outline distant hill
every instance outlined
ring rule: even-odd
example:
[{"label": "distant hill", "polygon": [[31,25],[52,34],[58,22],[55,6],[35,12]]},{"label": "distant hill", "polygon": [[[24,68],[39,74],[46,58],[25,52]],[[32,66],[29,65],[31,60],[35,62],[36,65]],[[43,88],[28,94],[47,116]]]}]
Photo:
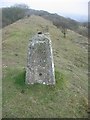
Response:
[{"label": "distant hill", "polygon": [[26,13],[28,9],[28,6],[21,4],[20,5],[16,4],[16,5],[10,7],[2,8],[2,27],[4,27],[15,22],[16,21],[24,17],[25,17]]},{"label": "distant hill", "polygon": [[88,15],[84,15],[72,14],[65,14],[67,15],[63,15],[67,17],[68,16],[70,16],[70,18],[75,20],[79,22],[83,22],[81,23],[86,22],[88,22]]},{"label": "distant hill", "polygon": [[81,23],[70,18],[66,18],[55,13],[56,14],[52,14],[48,12],[41,10],[35,10],[31,9],[27,12],[27,16],[29,16],[33,14],[36,15],[40,16],[44,18],[53,22],[53,24],[59,28],[63,28],[72,30],[82,35],[87,37],[88,35],[88,30],[86,26],[85,27],[81,21]]},{"label": "distant hill", "polygon": [[57,14],[52,14],[48,12],[41,10],[36,10],[26,8],[28,9],[25,8],[27,7],[23,8],[25,7],[21,8],[20,6],[16,7],[18,6],[14,7],[16,6],[8,8],[3,8],[2,10],[3,16],[2,14],[3,27],[7,25],[11,24],[16,21],[20,19],[25,17],[26,16],[28,17],[32,15],[37,15],[42,17],[48,20],[52,21],[52,23],[56,26],[61,29],[63,28],[64,29],[69,29],[74,31],[82,35],[87,37],[88,35],[88,30],[86,26],[79,22],[69,18],[66,18]]}]

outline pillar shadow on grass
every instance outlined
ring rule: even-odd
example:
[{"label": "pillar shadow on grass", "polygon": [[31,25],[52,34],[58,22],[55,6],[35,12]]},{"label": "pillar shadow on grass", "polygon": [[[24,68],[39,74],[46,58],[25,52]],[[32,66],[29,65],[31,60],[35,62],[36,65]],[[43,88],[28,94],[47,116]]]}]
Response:
[{"label": "pillar shadow on grass", "polygon": [[21,89],[23,94],[26,89],[30,89],[32,91],[39,91],[41,89],[42,90],[49,89],[53,90],[55,86],[51,85],[47,85],[49,86],[37,83],[28,85],[25,83],[25,81],[26,71],[25,70],[21,71],[17,71],[17,73],[14,78],[14,82],[17,88]]},{"label": "pillar shadow on grass", "polygon": [[37,83],[32,85],[26,85],[25,82],[25,77],[26,73],[25,69],[23,70],[19,71],[21,70],[17,71],[17,73],[14,79],[15,79],[15,83],[17,87],[18,85],[18,87],[23,89],[28,88],[29,89],[36,90],[41,88],[42,89],[47,89],[45,88],[53,90],[56,88],[59,89],[57,88],[62,89],[63,89],[65,82],[64,74],[60,73],[59,71],[55,70],[55,76],[56,84],[54,85],[45,85]]},{"label": "pillar shadow on grass", "polygon": [[19,85],[19,86],[23,87],[27,86],[25,84],[25,76],[26,72],[25,71],[21,71],[17,73],[17,76],[15,76],[15,84]]}]

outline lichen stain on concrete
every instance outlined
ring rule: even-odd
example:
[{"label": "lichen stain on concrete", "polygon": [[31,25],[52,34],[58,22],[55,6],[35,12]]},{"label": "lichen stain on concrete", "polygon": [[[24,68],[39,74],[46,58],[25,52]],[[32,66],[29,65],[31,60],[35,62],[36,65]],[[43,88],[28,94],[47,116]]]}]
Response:
[{"label": "lichen stain on concrete", "polygon": [[50,33],[44,33],[44,34],[41,32],[40,32],[34,36],[28,47],[27,65],[26,72],[26,84],[30,84],[39,83],[50,85],[50,84],[53,85],[55,84],[54,66],[53,55],[52,51],[51,40],[49,34]]}]

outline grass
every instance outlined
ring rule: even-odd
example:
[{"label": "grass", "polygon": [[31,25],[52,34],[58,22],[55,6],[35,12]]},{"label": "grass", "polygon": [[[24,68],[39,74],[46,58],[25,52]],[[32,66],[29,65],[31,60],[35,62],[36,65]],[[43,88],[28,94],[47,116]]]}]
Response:
[{"label": "grass", "polygon": [[[63,86],[65,86],[65,79],[63,74],[58,71],[55,71],[56,86],[47,85],[49,86],[40,84],[37,83],[33,85],[26,85],[25,82],[25,77],[26,73],[25,69],[18,68],[16,69],[8,68],[6,69],[7,73],[5,74],[7,74],[5,78],[4,77],[5,81],[7,78],[7,82],[13,83],[14,85],[14,87],[15,85],[17,89],[23,89],[21,90],[25,89],[29,88],[27,89],[31,88],[36,91],[38,90],[35,90],[39,88],[37,87],[41,87],[43,90],[44,86],[46,90],[46,88],[51,88],[49,89],[53,88],[57,89],[60,88],[58,89],[63,89]],[[40,91],[42,91],[41,89]]]},{"label": "grass", "polygon": [[[23,114],[26,115],[28,117],[39,117],[39,113],[41,117],[47,117],[45,116],[46,114],[44,113],[47,113],[47,116],[48,118],[50,113],[52,118],[58,114],[59,116],[59,110],[62,108],[58,109],[57,110],[58,102],[59,98],[58,98],[57,94],[65,88],[63,88],[65,85],[65,79],[63,74],[58,71],[55,71],[56,83],[56,85],[54,86],[49,86],[40,84],[36,84],[32,85],[29,86],[25,84],[25,70],[23,69],[16,69],[16,70],[11,68],[7,68],[6,71],[6,76],[7,77],[3,78],[3,82],[5,79],[5,83],[2,85],[7,87],[3,88],[4,96],[2,96],[6,98],[6,100],[2,102],[5,104],[6,104],[10,105],[8,107],[4,106],[3,108],[4,112],[3,113],[3,117],[12,116],[12,117],[21,116],[21,118]],[[40,111],[40,113],[36,112],[36,116],[35,114],[33,108],[33,107],[41,110],[42,108],[44,112]],[[22,111],[27,111],[27,113],[25,114],[24,113],[22,114],[17,112],[18,110],[18,106]],[[28,101],[26,101],[27,106],[26,104],[25,106],[24,100],[26,100],[27,97]],[[33,114],[30,114],[30,110],[33,110],[32,113]],[[17,105],[16,103],[16,99],[18,99]],[[53,110],[55,111],[54,116],[53,115]],[[6,90],[6,88],[8,90],[8,94]],[[6,114],[7,110],[8,111],[8,115],[7,116],[7,112]],[[13,116],[11,115],[15,113],[15,115]],[[29,108],[27,108],[31,106],[31,109]],[[20,101],[23,101],[21,104]],[[34,101],[35,103],[35,104],[33,103]],[[56,107],[55,105],[56,103]],[[53,106],[54,104],[54,108]],[[44,109],[45,107],[45,111]]]},{"label": "grass", "polygon": [[[25,84],[25,69],[17,68],[18,69],[10,68],[6,68],[6,77],[3,77],[3,81],[6,81],[4,82],[3,83],[3,99],[3,116],[4,118],[9,117],[15,118],[16,117],[22,118],[23,117],[31,118],[34,117],[53,117],[51,118],[58,117],[70,117],[70,115],[72,115],[71,117],[77,117],[78,115],[83,116],[84,109],[85,111],[87,107],[86,99],[82,99],[82,96],[81,99],[83,100],[81,104],[79,106],[78,102],[79,102],[77,98],[78,98],[78,96],[74,96],[73,91],[68,91],[67,84],[67,79],[66,75],[62,73],[57,70],[55,71],[56,85],[54,86],[49,86],[40,84],[36,84],[32,85],[29,86]],[[77,102],[77,106],[75,105]],[[72,92],[70,93],[67,92]],[[81,100],[80,101],[81,103]]]},{"label": "grass", "polygon": [[[50,118],[85,118],[87,117],[88,97],[88,79],[87,75],[88,71],[88,63],[87,42],[87,38],[80,35],[72,31],[68,30],[67,29],[67,33],[66,38],[64,38],[62,32],[58,29],[49,21],[37,16],[31,16],[31,17],[27,19],[27,18],[20,20],[15,23],[8,26],[3,29],[3,53],[2,51],[3,57],[3,110],[3,118],[16,118],[14,117],[21,118],[41,118],[45,117]],[[54,86],[50,86],[38,84],[36,84],[28,86],[25,84],[25,71],[27,54],[28,40],[30,38],[38,31],[36,29],[41,30],[48,24],[50,36],[52,41],[52,46],[53,50],[55,67],[55,71],[56,85]]]}]

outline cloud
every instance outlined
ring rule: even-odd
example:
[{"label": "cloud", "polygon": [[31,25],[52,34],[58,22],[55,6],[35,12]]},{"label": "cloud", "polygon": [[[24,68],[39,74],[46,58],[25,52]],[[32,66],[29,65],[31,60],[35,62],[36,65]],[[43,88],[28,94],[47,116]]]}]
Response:
[{"label": "cloud", "polygon": [[31,8],[39,10],[45,10],[53,13],[57,13],[70,14],[87,15],[88,13],[88,0],[1,0],[1,4],[2,3],[0,6],[6,7],[4,6],[10,6],[16,3],[21,4],[19,3],[24,3],[31,7]]},{"label": "cloud", "polygon": [[81,15],[86,14],[87,14],[88,8],[88,1],[86,0],[31,0],[31,7],[39,10],[40,9],[41,9],[47,10],[51,12],[55,12],[62,13],[60,12],[64,13],[77,14],[83,14]]}]

